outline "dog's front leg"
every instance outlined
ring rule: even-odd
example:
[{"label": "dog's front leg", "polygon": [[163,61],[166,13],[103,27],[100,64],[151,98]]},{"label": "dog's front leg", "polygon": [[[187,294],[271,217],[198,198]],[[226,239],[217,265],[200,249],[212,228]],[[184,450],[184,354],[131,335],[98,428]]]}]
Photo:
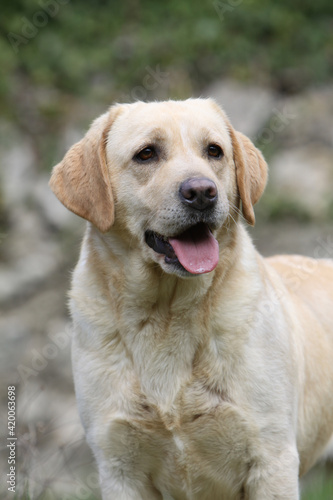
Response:
[{"label": "dog's front leg", "polygon": [[101,483],[102,499],[105,500],[162,500],[163,498],[159,492],[152,487],[154,486],[149,487],[143,484],[140,485],[136,484],[134,486],[129,478],[123,479],[117,478],[117,480],[114,475],[106,479],[101,479]]},{"label": "dog's front leg", "polygon": [[162,495],[154,486],[149,476],[145,476],[140,469],[129,472],[128,467],[124,467],[119,461],[119,465],[113,464],[109,462],[103,462],[98,464],[102,497],[103,500],[161,500],[163,499]]},{"label": "dog's front leg", "polygon": [[288,447],[281,453],[277,457],[273,455],[271,457],[267,457],[251,467],[245,488],[245,496],[246,500],[299,500],[299,461],[297,449]]},{"label": "dog's front leg", "polygon": [[110,422],[108,426],[96,425],[93,432],[88,433],[88,437],[96,458],[98,469],[103,500],[162,500],[162,495],[154,484],[153,477],[159,465],[160,446],[155,446],[149,435],[143,430],[122,419],[116,419]]}]

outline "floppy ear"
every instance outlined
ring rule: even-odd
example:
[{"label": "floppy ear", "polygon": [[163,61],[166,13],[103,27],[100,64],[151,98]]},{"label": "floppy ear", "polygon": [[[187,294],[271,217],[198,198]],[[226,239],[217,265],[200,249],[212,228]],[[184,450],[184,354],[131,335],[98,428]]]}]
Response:
[{"label": "floppy ear", "polygon": [[230,126],[229,130],[231,136],[233,147],[234,162],[236,167],[236,175],[238,188],[242,204],[243,216],[252,227],[255,223],[255,216],[253,207],[260,198],[266,185],[267,179],[267,164],[262,154],[246,136],[239,132],[237,132]]},{"label": "floppy ear", "polygon": [[112,191],[107,167],[105,150],[108,133],[115,117],[113,112],[109,111],[95,120],[83,139],[71,147],[61,162],[54,167],[52,173],[49,185],[56,196],[69,210],[91,222],[102,232],[108,231],[114,222],[114,207]]}]

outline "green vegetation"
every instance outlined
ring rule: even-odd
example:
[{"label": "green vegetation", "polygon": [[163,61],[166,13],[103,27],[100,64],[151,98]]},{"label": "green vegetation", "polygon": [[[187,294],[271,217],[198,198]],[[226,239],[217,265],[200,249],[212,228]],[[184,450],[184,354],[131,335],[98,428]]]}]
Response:
[{"label": "green vegetation", "polygon": [[[0,24],[0,62],[3,76],[0,87],[0,99],[7,102],[7,113],[12,113],[12,106],[22,90],[38,86],[55,88],[62,94],[107,96],[107,90],[111,95],[123,92],[142,82],[147,66],[167,68],[190,81],[190,86],[197,90],[217,76],[226,75],[245,80],[251,79],[262,80],[284,91],[295,91],[307,84],[326,80],[333,76],[333,3],[329,0],[296,0],[291,3],[287,0],[220,1],[172,0],[163,3],[150,0],[130,0],[124,3],[113,0],[98,0],[91,2],[84,0],[8,0],[3,2]],[[41,112],[52,119],[58,116],[58,106],[52,100],[41,106]]]},{"label": "green vegetation", "polygon": [[41,169],[54,163],[57,154],[54,140],[71,118],[78,115],[77,104],[84,101],[86,107],[100,105],[98,112],[92,111],[91,118],[114,100],[131,100],[161,97],[182,98],[199,92],[213,79],[224,76],[263,83],[285,92],[295,92],[310,84],[323,82],[333,78],[333,3],[329,0],[295,0],[292,4],[287,0],[211,0],[207,3],[200,0],[172,0],[163,3],[150,0],[130,0],[123,2],[112,0],[98,0],[91,2],[84,0],[3,0],[0,21],[0,64],[2,77],[0,81],[0,103],[2,115],[10,119],[31,142],[36,155],[36,167]]},{"label": "green vegetation", "polygon": [[260,215],[261,219],[273,223],[277,221],[286,220],[302,223],[308,223],[313,219],[312,215],[305,205],[301,206],[298,202],[286,196],[273,194],[267,191],[261,200],[256,210],[257,214]]},{"label": "green vegetation", "polygon": [[51,165],[59,155],[54,140],[73,116],[78,123],[81,103],[93,107],[91,118],[115,100],[149,99],[159,97],[184,98],[201,91],[206,84],[219,77],[228,77],[267,84],[283,92],[296,92],[308,85],[329,81],[333,76],[333,3],[329,0],[296,0],[292,3],[288,0],[209,0],[171,0],[167,3],[150,0],[130,0],[123,2],[112,0],[14,0],[3,0],[0,21],[0,103],[2,115],[10,119],[31,142],[36,156],[36,169]]},{"label": "green vegetation", "polygon": [[312,473],[313,477],[311,481],[304,492],[302,496],[302,500],[333,500],[333,473],[332,468],[326,467],[317,470]]}]

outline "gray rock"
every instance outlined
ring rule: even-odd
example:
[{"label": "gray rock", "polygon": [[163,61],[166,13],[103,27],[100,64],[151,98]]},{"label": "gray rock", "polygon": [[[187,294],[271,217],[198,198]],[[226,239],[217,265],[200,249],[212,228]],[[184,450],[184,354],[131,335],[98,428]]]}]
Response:
[{"label": "gray rock", "polygon": [[261,129],[269,119],[274,112],[278,100],[276,94],[271,90],[264,87],[244,84],[226,79],[214,83],[204,90],[203,96],[214,98],[219,105],[225,110],[235,128],[250,137],[257,135]]},{"label": "gray rock", "polygon": [[332,190],[333,180],[333,149],[321,147],[313,144],[281,151],[270,161],[270,167],[269,190],[282,198],[291,200],[295,202],[300,206],[304,208],[315,217],[325,217],[330,206],[333,201],[333,194]]},{"label": "gray rock", "polygon": [[29,195],[35,179],[34,167],[33,166],[34,157],[29,142],[18,136],[18,142],[10,148],[2,152],[2,160],[1,158],[2,167],[0,170],[0,181],[2,188],[3,201],[6,207],[15,206],[25,201]]},{"label": "gray rock", "polygon": [[288,128],[283,131],[280,136],[280,140],[287,146],[293,146],[313,142],[327,146],[333,147],[333,85],[318,88],[310,89],[297,96],[287,98],[282,100],[283,105],[287,106],[290,112],[293,117]]},{"label": "gray rock", "polygon": [[59,229],[76,230],[80,223],[81,219],[80,219],[62,205],[62,204],[56,197],[51,190],[48,184],[50,175],[41,175],[38,179],[33,188],[33,196],[43,215],[47,220],[50,223],[55,227]]},{"label": "gray rock", "polygon": [[59,256],[58,248],[54,245],[43,245],[39,252],[28,255],[17,261],[15,265],[11,266],[5,265],[0,267],[0,305],[21,297],[35,291],[38,286],[49,278],[55,273],[62,262]]}]

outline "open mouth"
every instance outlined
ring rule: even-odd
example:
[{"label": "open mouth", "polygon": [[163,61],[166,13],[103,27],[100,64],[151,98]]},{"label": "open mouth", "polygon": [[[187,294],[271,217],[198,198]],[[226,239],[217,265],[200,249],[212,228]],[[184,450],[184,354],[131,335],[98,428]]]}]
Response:
[{"label": "open mouth", "polygon": [[156,253],[165,255],[165,263],[170,264],[179,265],[191,274],[202,274],[210,272],[216,267],[219,259],[219,246],[208,225],[204,223],[200,223],[191,227],[182,233],[174,237],[167,238],[153,231],[146,231],[145,236],[145,240],[148,246],[153,249]]}]

